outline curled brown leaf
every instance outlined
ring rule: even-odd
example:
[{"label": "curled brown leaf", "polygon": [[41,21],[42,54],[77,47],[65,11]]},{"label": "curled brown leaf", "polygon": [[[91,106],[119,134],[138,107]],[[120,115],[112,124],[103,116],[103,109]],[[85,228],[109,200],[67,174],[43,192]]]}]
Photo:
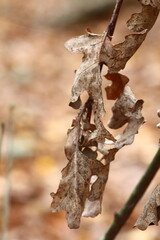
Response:
[{"label": "curled brown leaf", "polygon": [[112,81],[112,85],[108,86],[105,88],[107,96],[107,99],[112,100],[114,100],[120,97],[121,93],[122,93],[125,86],[129,81],[129,79],[125,76],[119,73],[115,73],[111,74],[107,74],[106,73],[105,78]]},{"label": "curled brown leaf", "polygon": [[[108,171],[109,167],[108,165],[104,165],[93,157],[92,159],[87,157],[87,155],[91,158],[90,153],[85,155],[77,149],[73,155],[72,154],[72,159],[62,171],[62,179],[60,183],[59,187],[56,193],[51,193],[52,198],[53,198],[51,207],[53,212],[66,211],[66,215],[69,228],[78,228],[79,226],[81,217],[84,210],[87,199],[92,202],[93,205],[96,201],[97,208],[94,209],[94,216],[100,213],[101,209],[101,203],[104,189],[108,176]],[[97,175],[97,180],[93,184],[90,191],[91,177]],[[93,208],[92,212],[88,211],[88,216],[93,216]]]},{"label": "curled brown leaf", "polygon": [[62,171],[62,179],[60,183],[59,187],[56,193],[52,193],[51,195],[53,199],[51,207],[53,212],[64,211],[66,211],[66,215],[68,223],[69,228],[78,228],[80,223],[81,216],[84,209],[84,207],[85,201],[88,195],[89,189],[89,184],[91,176],[91,172],[89,164],[87,160],[87,157],[79,151],[75,151],[75,152],[72,156],[72,161],[69,163],[67,165]]},{"label": "curled brown leaf", "polygon": [[114,73],[119,72],[122,68],[123,70],[127,62],[134,54],[143,42],[144,41],[149,30],[151,29],[155,22],[160,11],[156,8],[151,6],[142,6],[142,10],[140,13],[136,13],[131,16],[131,17],[127,22],[127,27],[131,30],[138,33],[136,33],[125,36],[125,41],[121,43],[115,45],[111,45],[110,41],[106,41],[106,45],[102,47],[101,56],[100,54],[101,60],[101,61],[107,65],[109,70],[109,73]]},{"label": "curled brown leaf", "polygon": [[147,6],[148,5],[149,5],[156,8],[160,9],[160,0],[139,0],[142,4]]},{"label": "curled brown leaf", "polygon": [[74,53],[83,53],[83,54],[82,62],[79,68],[76,72],[74,84],[72,88],[72,92],[71,97],[70,106],[76,108],[80,107],[80,95],[85,91],[87,91],[89,96],[99,105],[99,110],[101,115],[103,116],[105,112],[104,109],[103,103],[102,92],[101,88],[102,80],[100,72],[99,59],[100,50],[102,45],[104,34],[94,34],[89,32],[85,35],[83,35],[79,37],[73,38],[68,41],[65,43],[65,47],[70,51]]},{"label": "curled brown leaf", "polygon": [[134,32],[145,32],[142,34],[146,35],[146,34],[152,27],[157,18],[159,12],[158,9],[149,5],[147,5],[142,7],[142,11],[139,13],[132,14],[131,18],[127,21],[127,25],[128,29],[133,31]]}]

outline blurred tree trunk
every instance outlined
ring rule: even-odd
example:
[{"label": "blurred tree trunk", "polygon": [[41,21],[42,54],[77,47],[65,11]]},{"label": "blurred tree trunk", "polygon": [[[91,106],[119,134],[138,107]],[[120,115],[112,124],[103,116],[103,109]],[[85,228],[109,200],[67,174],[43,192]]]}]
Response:
[{"label": "blurred tree trunk", "polygon": [[[112,12],[113,8],[115,4],[115,0],[71,0],[65,7],[62,11],[60,10],[59,12],[55,13],[53,18],[49,17],[48,19],[42,20],[42,24],[44,23],[50,25],[60,27],[66,27],[75,24],[81,24],[87,21],[87,20],[96,18],[101,16],[107,16],[107,13]],[[128,0],[128,3],[130,3],[133,1]]]},{"label": "blurred tree trunk", "polygon": [[[47,28],[60,27],[66,27],[77,24],[81,24],[91,19],[96,19],[103,16],[106,18],[108,13],[112,12],[113,8],[115,4],[115,0],[65,0],[63,4],[56,4],[56,8],[54,0],[53,1],[53,6],[48,8],[47,11],[45,10],[40,13],[37,12],[30,17],[23,11],[21,2],[16,1],[15,3],[10,4],[11,0],[2,0],[0,3],[0,17],[5,17],[11,20],[16,23],[23,25],[35,27],[43,27]],[[135,1],[128,0],[126,4],[135,4]],[[48,0],[46,0],[46,5]],[[22,11],[19,10],[22,9]]]}]

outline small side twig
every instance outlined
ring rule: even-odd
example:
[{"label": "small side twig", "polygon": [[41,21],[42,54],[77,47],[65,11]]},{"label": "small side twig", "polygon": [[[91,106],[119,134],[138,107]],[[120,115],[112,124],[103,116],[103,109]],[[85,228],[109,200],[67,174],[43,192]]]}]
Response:
[{"label": "small side twig", "polygon": [[[1,162],[0,167],[2,163],[2,145],[5,131],[5,123],[3,122],[1,123],[0,124],[1,133],[0,136],[0,164]],[[3,169],[0,169],[0,173],[1,171]]]},{"label": "small side twig", "polygon": [[[109,39],[111,42],[112,38],[112,37],[114,33],[117,21],[120,11],[123,1],[124,0],[116,0],[116,2],[111,18],[109,23],[105,31],[104,38],[102,44],[102,48],[101,48],[102,50],[103,46],[105,46],[106,39]],[[103,63],[104,62],[100,62],[100,71],[102,71]]]},{"label": "small side twig", "polygon": [[12,147],[13,143],[12,133],[13,127],[13,113],[14,109],[13,105],[10,109],[10,115],[8,123],[8,150],[6,160],[6,189],[4,197],[3,207],[2,224],[3,224],[2,231],[2,240],[7,240],[8,238],[9,216],[10,212],[10,204],[11,186],[11,173],[13,162],[13,153],[12,155],[13,145]]},{"label": "small side twig", "polygon": [[159,169],[160,165],[160,147],[157,152],[149,166],[139,182],[135,188],[127,201],[119,212],[115,214],[115,216],[114,220],[112,224],[106,233],[103,239],[104,240],[111,240],[115,239],[116,236],[120,230],[124,225],[127,220],[131,214],[136,205],[141,198],[151,182],[154,177],[156,173]]}]

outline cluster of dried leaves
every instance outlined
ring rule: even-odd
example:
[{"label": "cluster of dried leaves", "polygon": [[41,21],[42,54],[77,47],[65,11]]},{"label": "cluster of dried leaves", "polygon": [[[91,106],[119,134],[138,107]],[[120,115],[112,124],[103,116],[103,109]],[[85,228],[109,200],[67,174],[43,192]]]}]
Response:
[{"label": "cluster of dried leaves", "polygon": [[[133,55],[145,39],[146,35],[153,25],[158,15],[160,4],[159,0],[151,1],[141,1],[143,11],[133,14],[127,23],[127,27],[135,33],[126,36],[123,42],[113,46],[110,40],[110,36],[107,36],[106,32],[102,34],[94,34],[88,31],[87,34],[71,39],[66,42],[65,46],[71,53],[83,53],[82,63],[76,72],[74,84],[72,88],[72,92],[70,106],[78,110],[82,104],[80,97],[83,92],[87,91],[89,97],[87,101],[80,110],[77,117],[72,121],[72,128],[68,130],[68,136],[65,148],[65,153],[68,160],[68,164],[62,171],[62,178],[58,189],[56,193],[50,193],[53,198],[52,205],[52,211],[55,212],[65,210],[69,228],[79,228],[81,216],[93,217],[101,213],[101,205],[105,186],[108,177],[110,161],[113,161],[118,150],[124,146],[132,143],[135,135],[138,131],[140,126],[145,122],[141,112],[143,100],[137,100],[133,94],[130,88],[127,84],[129,79],[118,72],[124,68],[127,62]],[[116,100],[112,109],[113,115],[108,123],[108,127],[112,129],[117,129],[126,124],[124,131],[118,136],[114,137],[104,125],[102,119],[105,113],[104,105],[101,87],[102,83],[101,68],[104,63],[108,68],[108,73],[104,76],[113,83],[106,88],[107,99]]]}]

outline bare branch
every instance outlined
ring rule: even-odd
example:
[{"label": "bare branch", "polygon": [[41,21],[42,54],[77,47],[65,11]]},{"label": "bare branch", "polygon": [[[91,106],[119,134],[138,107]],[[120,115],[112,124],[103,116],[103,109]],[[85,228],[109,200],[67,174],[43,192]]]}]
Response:
[{"label": "bare branch", "polygon": [[105,38],[104,41],[105,41],[107,37],[111,40],[114,33],[115,28],[119,14],[123,1],[124,0],[116,0],[116,5],[115,5],[113,13],[109,24],[106,30]]},{"label": "bare branch", "polygon": [[153,179],[155,175],[159,169],[160,165],[160,147],[157,152],[152,161],[148,167],[146,171],[137,185],[133,191],[129,198],[125,204],[118,213],[115,214],[115,216],[114,220],[112,224],[106,233],[103,239],[104,240],[111,240],[115,239],[116,235],[118,234],[120,230],[124,225],[131,214],[136,205],[143,195],[146,190]]}]

